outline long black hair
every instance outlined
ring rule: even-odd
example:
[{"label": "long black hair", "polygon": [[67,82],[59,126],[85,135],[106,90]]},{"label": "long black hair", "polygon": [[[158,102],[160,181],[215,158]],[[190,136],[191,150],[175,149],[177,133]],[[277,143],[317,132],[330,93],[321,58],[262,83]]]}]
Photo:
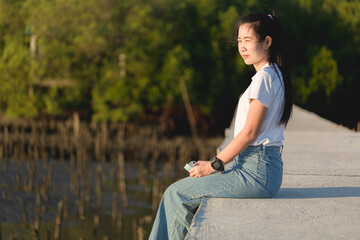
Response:
[{"label": "long black hair", "polygon": [[267,36],[271,37],[272,42],[269,48],[269,61],[270,65],[274,68],[280,79],[281,79],[274,64],[276,63],[279,67],[283,77],[283,81],[285,101],[282,115],[279,121],[279,125],[284,123],[286,127],[292,113],[293,99],[293,93],[291,77],[290,72],[290,65],[287,59],[286,55],[288,52],[286,46],[286,41],[284,29],[278,17],[273,13],[272,15],[268,15],[261,13],[252,13],[242,17],[235,27],[234,38],[235,36],[237,40],[240,25],[247,23],[251,25],[250,26],[254,31],[257,36],[259,41],[264,41]]}]

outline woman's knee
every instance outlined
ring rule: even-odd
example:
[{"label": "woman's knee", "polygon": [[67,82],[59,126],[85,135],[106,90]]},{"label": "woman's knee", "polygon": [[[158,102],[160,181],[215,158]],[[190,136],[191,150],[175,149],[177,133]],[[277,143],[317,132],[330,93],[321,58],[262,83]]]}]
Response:
[{"label": "woman's knee", "polygon": [[187,189],[186,185],[188,180],[185,178],[170,185],[165,191],[163,197],[166,201],[169,201],[173,203],[180,201],[180,202],[185,200],[186,199],[191,198],[191,193],[188,192]]},{"label": "woman's knee", "polygon": [[176,197],[177,195],[178,197],[179,192],[178,185],[175,183],[174,183],[169,186],[168,186],[163,195],[163,198],[168,201],[174,201]]},{"label": "woman's knee", "polygon": [[163,195],[165,198],[168,198],[172,196],[172,194],[173,196],[175,191],[176,193],[176,187],[172,185],[175,185],[173,184],[169,185],[171,186],[168,186]]}]

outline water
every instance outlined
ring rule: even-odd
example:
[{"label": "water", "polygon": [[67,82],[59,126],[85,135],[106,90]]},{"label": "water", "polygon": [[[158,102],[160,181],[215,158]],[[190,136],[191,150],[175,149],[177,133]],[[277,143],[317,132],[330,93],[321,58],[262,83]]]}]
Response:
[{"label": "water", "polygon": [[90,123],[81,121],[75,116],[66,120],[52,120],[0,119],[0,240],[17,239],[125,239],[147,239],[163,192],[173,182],[188,175],[183,167],[188,161],[200,159],[209,159],[215,154],[216,148],[221,142],[222,138],[200,138],[196,141],[188,136],[169,136],[164,132],[153,126],[138,126],[134,124],[108,123]]},{"label": "water", "polygon": [[[120,165],[114,162],[102,163],[92,162],[86,163],[86,180],[81,183],[81,176],[78,176],[78,187],[73,187],[71,181],[72,175],[76,175],[72,169],[70,161],[49,160],[49,162],[39,161],[34,164],[34,170],[30,170],[30,162],[24,161],[20,164],[9,160],[5,171],[5,160],[0,163],[0,190],[1,194],[0,207],[1,235],[3,239],[53,239],[56,226],[56,217],[58,213],[58,201],[65,200],[61,225],[60,239],[147,239],[151,229],[153,219],[156,213],[157,207],[163,192],[168,185],[180,178],[187,176],[187,172],[183,168],[184,163],[173,163],[161,161],[145,163],[127,160],[124,167],[127,203],[124,198],[124,193],[119,190],[119,177],[116,173]],[[50,168],[52,168],[52,174],[51,185],[48,189],[47,197],[42,193],[38,193],[42,204],[37,204],[37,191],[43,192],[41,185],[45,182]],[[33,190],[26,189],[29,183],[27,176],[29,171],[34,171]],[[41,218],[38,235],[34,233],[34,229],[36,216]],[[80,213],[81,200],[84,204],[84,211]],[[100,198],[97,190],[101,185],[101,191]],[[75,172],[79,173],[79,168]],[[118,208],[114,210],[114,205]]]}]

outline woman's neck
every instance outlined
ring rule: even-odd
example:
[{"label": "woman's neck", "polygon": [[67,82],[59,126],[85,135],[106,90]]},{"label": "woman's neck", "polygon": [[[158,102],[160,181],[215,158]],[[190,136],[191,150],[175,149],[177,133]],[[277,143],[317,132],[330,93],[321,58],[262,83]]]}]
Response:
[{"label": "woman's neck", "polygon": [[267,64],[269,64],[269,61],[263,61],[259,62],[255,64],[253,64],[253,65],[256,70],[257,71],[258,71],[262,68]]}]

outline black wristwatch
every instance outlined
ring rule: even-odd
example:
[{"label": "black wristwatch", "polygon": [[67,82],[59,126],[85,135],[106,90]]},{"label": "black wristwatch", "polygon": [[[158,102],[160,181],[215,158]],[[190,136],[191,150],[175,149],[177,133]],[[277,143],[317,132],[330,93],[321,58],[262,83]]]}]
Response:
[{"label": "black wristwatch", "polygon": [[211,158],[210,163],[211,161],[211,166],[214,170],[219,171],[223,174],[224,172],[224,166],[222,161],[218,158],[216,157],[218,156],[213,156],[215,157]]}]

